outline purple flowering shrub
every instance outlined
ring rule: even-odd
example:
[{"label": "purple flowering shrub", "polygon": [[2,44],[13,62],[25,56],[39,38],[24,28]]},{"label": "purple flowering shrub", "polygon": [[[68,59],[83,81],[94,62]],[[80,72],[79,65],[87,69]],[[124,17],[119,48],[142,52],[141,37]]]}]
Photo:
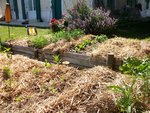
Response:
[{"label": "purple flowering shrub", "polygon": [[84,0],[80,0],[72,9],[68,10],[69,16],[67,19],[67,20],[69,24],[68,28],[73,29],[79,28],[83,30],[84,30],[85,33],[95,34],[98,35],[96,34],[108,33],[115,27],[115,23],[118,21],[116,19],[111,17],[110,15],[110,11],[108,11],[104,9],[100,8],[96,9],[90,9],[86,4]]}]

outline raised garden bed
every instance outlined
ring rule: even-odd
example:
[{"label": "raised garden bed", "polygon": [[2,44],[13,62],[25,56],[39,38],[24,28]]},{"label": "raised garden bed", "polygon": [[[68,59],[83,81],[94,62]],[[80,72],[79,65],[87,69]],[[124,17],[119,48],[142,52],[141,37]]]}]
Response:
[{"label": "raised garden bed", "polygon": [[[115,59],[114,56],[110,59],[108,53],[108,57],[107,60],[103,59],[100,59],[92,60],[92,56],[89,54],[82,53],[68,52],[63,52],[65,53],[61,54],[61,59],[63,63],[63,61],[67,61],[71,64],[69,65],[73,65],[79,67],[93,67],[99,65],[105,66],[109,66],[111,68],[118,69],[118,67],[122,64],[118,64],[118,62],[115,63]],[[37,59],[41,61],[45,61],[46,58],[49,62],[53,62],[53,56],[56,54],[53,54],[43,53],[41,49],[36,49],[31,47],[27,47],[15,45],[10,45],[9,43],[9,46],[8,45],[7,43],[3,44],[3,46],[6,46],[4,47],[10,47],[13,53],[14,54],[18,54],[26,56],[30,58]],[[110,61],[111,60],[113,61]]]},{"label": "raised garden bed", "polygon": [[[122,95],[121,94],[117,94],[108,90],[108,86],[113,85],[117,85],[124,88],[123,84],[132,85],[132,78],[120,73],[115,72],[110,69],[101,66],[97,66],[93,68],[81,70],[72,67],[61,65],[52,64],[48,64],[19,55],[12,55],[11,59],[4,54],[0,54],[0,62],[4,62],[0,64],[0,106],[1,112],[5,113],[10,112],[20,113],[21,112],[62,112],[60,111],[67,112],[82,112],[97,113],[97,111],[101,112],[112,113],[119,113],[119,110],[115,103]],[[142,100],[141,103],[138,103],[139,107],[136,107],[144,111],[149,110],[150,106]],[[142,81],[139,82],[137,81],[133,90],[136,92],[137,90],[139,91],[139,86]]]},{"label": "raised garden bed", "polygon": [[[107,66],[113,69],[118,69],[124,59],[130,56],[141,58],[147,56],[150,52],[150,47],[149,42],[136,40],[131,39],[117,38],[113,38],[115,39],[110,39],[107,41],[101,44],[102,43],[97,43],[96,47],[93,51],[91,50],[92,46],[93,45],[89,45],[84,49],[86,50],[80,50],[82,51],[78,52],[72,49],[73,42],[70,42],[64,41],[63,40],[56,43],[53,43],[47,46],[42,49],[36,49],[32,47],[17,45],[5,43],[4,46],[9,47],[10,47],[14,54],[19,54],[27,56],[31,58],[37,59],[43,61],[46,59],[50,62],[54,62],[53,57],[54,55],[59,53],[60,55],[61,61],[67,61],[72,65],[80,67],[91,67],[99,65],[106,66]],[[75,41],[74,43],[77,45],[79,45],[83,40],[80,39],[79,41]],[[90,50],[88,49],[86,49],[86,48],[90,48]],[[89,39],[92,37],[88,38]]]}]

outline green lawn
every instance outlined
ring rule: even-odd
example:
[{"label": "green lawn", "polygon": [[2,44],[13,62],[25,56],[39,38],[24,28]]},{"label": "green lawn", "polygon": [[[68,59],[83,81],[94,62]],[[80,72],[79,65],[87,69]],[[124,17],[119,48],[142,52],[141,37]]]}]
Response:
[{"label": "green lawn", "polygon": [[[11,26],[10,28],[11,38],[14,39],[20,38],[29,37],[27,34],[27,28],[23,27],[15,27]],[[2,41],[4,41],[8,40],[8,27],[6,26],[1,26],[0,24],[0,37]],[[51,30],[50,32],[50,29],[46,29],[38,28],[37,27],[38,35],[42,36],[40,35],[46,35],[50,34]]]}]

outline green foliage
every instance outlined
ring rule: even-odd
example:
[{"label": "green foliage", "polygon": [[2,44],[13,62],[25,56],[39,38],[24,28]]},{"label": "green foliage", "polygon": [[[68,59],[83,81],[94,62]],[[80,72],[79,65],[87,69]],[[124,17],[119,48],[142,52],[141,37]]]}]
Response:
[{"label": "green foliage", "polygon": [[4,81],[5,85],[10,88],[13,88],[13,86],[15,82],[15,81],[12,80],[12,79],[8,79]]},{"label": "green foliage", "polygon": [[45,60],[45,67],[48,68],[52,67],[52,63],[51,65],[47,60],[46,58]]},{"label": "green foliage", "polygon": [[6,80],[10,78],[11,76],[11,71],[10,67],[6,66],[3,68],[3,78]]},{"label": "green foliage", "polygon": [[59,54],[55,55],[53,55],[53,59],[54,63],[59,64],[61,63],[61,59]]},{"label": "green foliage", "polygon": [[3,48],[1,48],[3,53],[7,55],[7,57],[11,59],[12,57],[12,53],[11,48],[9,48],[1,46]]},{"label": "green foliage", "polygon": [[134,95],[134,87],[136,79],[135,81],[134,79],[131,85],[129,85],[125,83],[124,82],[124,86],[111,86],[107,87],[109,88],[116,92],[121,94],[122,96],[121,98],[117,100],[117,103],[116,101],[118,108],[119,106],[120,111],[124,113],[124,112],[128,113],[132,113],[136,111],[135,102],[136,104],[137,100],[136,95]]},{"label": "green foliage", "polygon": [[85,49],[86,47],[87,46],[91,44],[92,44],[92,40],[87,39],[85,40],[76,46],[75,47],[75,51],[78,52]]},{"label": "green foliage", "polygon": [[109,38],[107,36],[102,34],[103,35],[97,36],[95,38],[96,40],[101,43],[102,42],[103,42]]},{"label": "green foliage", "polygon": [[80,51],[85,49],[87,46],[97,42],[101,43],[108,39],[109,38],[105,35],[101,35],[99,36],[95,36],[94,39],[87,39],[82,42],[79,44],[75,46],[75,50],[76,52],[80,52]]},{"label": "green foliage", "polygon": [[48,44],[48,40],[42,36],[38,36],[40,37],[35,37],[31,39],[31,42],[30,42],[33,47],[38,48],[40,48],[38,49],[42,48]]},{"label": "green foliage", "polygon": [[119,70],[126,74],[134,75],[135,76],[139,76],[144,78],[150,76],[150,58],[149,58],[142,60],[136,59],[138,58],[130,57],[132,58],[127,58],[124,62],[122,66],[121,65],[119,69],[121,69]]},{"label": "green foliage", "polygon": [[56,42],[62,39],[70,40],[76,38],[77,38],[82,35],[84,34],[82,30],[78,29],[76,29],[71,31],[67,31],[63,30],[55,33],[54,34],[52,38],[52,42]]},{"label": "green foliage", "polygon": [[0,53],[2,50],[2,45],[1,36],[0,39]]},{"label": "green foliage", "polygon": [[41,71],[40,68],[36,67],[33,67],[32,70],[33,75],[37,75],[40,74]]},{"label": "green foliage", "polygon": [[15,99],[16,102],[21,102],[22,98],[20,96],[16,96]]},{"label": "green foliage", "polygon": [[143,85],[141,89],[142,93],[143,91],[144,98],[146,98],[150,96],[150,58],[145,59],[141,60],[140,60],[136,58],[132,57],[133,58],[129,58],[125,60],[122,66],[120,66],[120,71],[124,72],[123,73],[132,75],[138,78],[141,78],[143,81]]}]

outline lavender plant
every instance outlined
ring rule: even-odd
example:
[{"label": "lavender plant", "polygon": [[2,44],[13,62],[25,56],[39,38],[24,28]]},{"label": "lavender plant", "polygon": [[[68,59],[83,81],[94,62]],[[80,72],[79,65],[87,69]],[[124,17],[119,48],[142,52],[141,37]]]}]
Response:
[{"label": "lavender plant", "polygon": [[84,30],[85,33],[98,34],[106,33],[113,29],[115,27],[115,23],[118,21],[116,19],[111,17],[110,15],[110,11],[108,11],[104,9],[100,8],[96,9],[91,9],[87,6],[85,1],[83,0],[79,0],[79,2],[75,5],[74,6],[72,9],[68,10],[69,15],[70,15],[67,19],[67,20],[69,23],[69,28],[72,29],[79,28],[83,30]]}]

